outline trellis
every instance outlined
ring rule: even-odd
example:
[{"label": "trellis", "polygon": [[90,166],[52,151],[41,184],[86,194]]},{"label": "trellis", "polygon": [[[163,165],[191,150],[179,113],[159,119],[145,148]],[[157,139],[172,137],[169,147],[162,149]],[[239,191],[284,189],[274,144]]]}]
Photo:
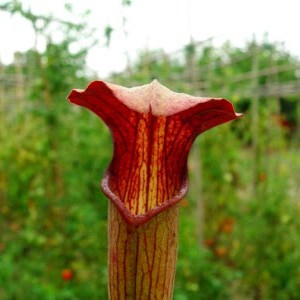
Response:
[{"label": "trellis", "polygon": [[[217,64],[213,61],[201,66],[197,66],[196,59],[197,54],[208,44],[212,43],[213,39],[209,39],[205,41],[192,43],[193,51],[186,62],[187,67],[186,71],[179,74],[173,74],[169,77],[170,82],[180,82],[195,93],[205,95],[210,94],[210,83],[202,80],[201,75],[208,75],[217,69],[225,68],[242,62],[246,59],[252,59],[253,63],[252,71],[235,75],[231,79],[231,83],[236,83],[237,89],[228,91],[222,79],[214,79],[214,84],[219,84],[222,95],[229,97],[233,94],[240,97],[249,98],[257,97],[259,98],[300,96],[300,61],[298,64],[272,65],[263,69],[255,69],[255,60],[260,50],[259,45],[250,53],[238,56],[228,62],[224,62]],[[15,54],[14,65],[15,72],[12,74],[5,72],[4,66],[0,64],[0,110],[12,109],[18,105],[23,101],[26,102],[24,90],[28,83],[30,83],[30,78],[22,72],[23,67],[19,55]],[[286,82],[278,82],[277,78],[278,74],[293,70],[297,76],[297,80]],[[177,58],[182,60],[186,53],[186,48],[182,48],[174,52],[166,55],[171,59]],[[160,61],[164,59],[162,52],[158,51],[154,56],[152,52],[151,58]],[[263,76],[268,78],[266,85],[259,85],[254,83]],[[251,82],[250,86],[239,88],[238,84],[244,82]],[[151,60],[144,59],[144,65],[151,64]],[[133,70],[130,67],[126,70]],[[130,74],[124,75],[130,77]]]}]

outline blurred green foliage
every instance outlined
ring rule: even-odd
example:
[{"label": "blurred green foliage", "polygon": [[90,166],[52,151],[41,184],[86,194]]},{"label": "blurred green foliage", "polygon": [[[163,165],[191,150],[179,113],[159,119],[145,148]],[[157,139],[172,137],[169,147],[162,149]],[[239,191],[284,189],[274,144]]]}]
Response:
[{"label": "blurred green foliage", "polygon": [[[68,50],[68,46],[65,42],[59,45],[49,44],[44,54],[34,53],[35,57],[42,66],[34,69],[37,74],[33,76],[26,88],[26,102],[8,112],[1,112],[1,120],[0,183],[1,187],[0,198],[0,267],[0,299],[71,299],[100,298],[106,294],[106,231],[107,201],[99,191],[99,183],[101,175],[111,155],[111,142],[106,128],[88,113],[70,106],[66,100],[66,96],[73,86],[85,86],[88,80],[78,75],[83,67],[83,55],[71,54]],[[60,273],[65,269],[72,269],[73,275],[72,281],[64,281]],[[31,51],[23,55],[25,62],[33,53]]]},{"label": "blurred green foliage", "polygon": [[[296,72],[290,70],[280,73],[258,76],[257,80],[234,81],[237,75],[253,72],[253,47],[253,42],[242,49],[226,44],[221,48],[206,46],[199,51],[192,44],[187,46],[182,57],[174,58],[162,52],[143,52],[128,74],[113,74],[110,80],[127,86],[146,83],[155,77],[174,90],[195,93],[208,92],[217,96],[228,97],[246,114],[243,120],[223,125],[199,136],[195,148],[201,151],[196,155],[200,168],[195,162],[195,155],[189,161],[192,188],[198,185],[195,174],[201,170],[201,194],[190,193],[182,202],[178,262],[174,299],[221,299],[300,299],[300,229],[299,182],[300,166],[298,137],[296,127],[300,125],[296,112],[299,107],[299,95],[288,97],[285,103],[292,103],[296,109],[286,111],[279,97],[263,98],[250,89],[255,82],[257,90],[269,81],[281,83],[297,80]],[[73,28],[65,40],[54,44],[49,38],[44,53],[33,50],[17,54],[21,62],[22,74],[29,80],[10,86],[3,85],[3,98],[21,88],[22,99],[17,99],[14,106],[0,111],[1,126],[0,171],[0,299],[107,299],[107,201],[99,189],[99,182],[112,156],[112,144],[108,130],[99,119],[83,109],[70,105],[65,98],[72,88],[84,88],[90,79],[85,74],[85,58],[87,48],[76,52],[69,51],[75,32],[81,28]],[[264,41],[257,52],[259,69],[297,63],[296,59],[275,45]],[[249,90],[259,99],[257,124],[253,124],[252,98],[242,93]],[[19,76],[17,67],[13,64],[0,67],[5,74]],[[199,233],[199,209],[203,215],[204,225]],[[258,136],[253,137],[253,125]]]}]

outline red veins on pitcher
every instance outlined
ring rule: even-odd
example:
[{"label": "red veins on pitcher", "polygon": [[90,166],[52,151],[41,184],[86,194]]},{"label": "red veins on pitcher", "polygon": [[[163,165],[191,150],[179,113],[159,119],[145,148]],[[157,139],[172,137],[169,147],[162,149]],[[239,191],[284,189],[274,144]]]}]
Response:
[{"label": "red veins on pitcher", "polygon": [[193,142],[199,134],[215,126],[236,119],[242,115],[235,112],[231,103],[225,99],[196,97],[181,93],[175,93],[155,80],[149,84],[137,87],[128,88],[101,81],[94,81],[84,90],[73,90],[68,98],[71,102],[89,109],[99,116],[110,129],[114,144],[114,154],[112,160],[102,181],[102,190],[115,205],[127,223],[138,226],[145,223],[162,211],[180,201],[187,191],[187,158]]}]

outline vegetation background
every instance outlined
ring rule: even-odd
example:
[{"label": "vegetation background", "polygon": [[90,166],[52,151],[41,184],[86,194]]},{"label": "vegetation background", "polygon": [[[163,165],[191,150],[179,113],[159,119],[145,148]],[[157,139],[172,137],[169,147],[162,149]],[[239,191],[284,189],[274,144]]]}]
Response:
[{"label": "vegetation background", "polygon": [[[181,201],[180,240],[174,299],[180,300],[191,299],[300,299],[300,160],[299,155],[300,139],[300,61],[286,50],[282,44],[269,42],[267,36],[259,43],[253,38],[244,47],[237,47],[228,42],[219,47],[214,46],[213,40],[198,42],[193,41],[175,53],[167,53],[162,50],[144,50],[123,72],[111,74],[107,80],[127,86],[132,86],[147,83],[155,78],[173,90],[199,95],[213,95],[230,99],[239,111],[246,114],[242,120],[220,126],[200,136],[196,142],[189,160],[191,187],[186,199]],[[112,146],[109,132],[101,121],[84,109],[72,106],[65,99],[71,88],[83,88],[97,76],[86,69],[86,55],[97,40],[85,22],[78,24],[48,16],[35,15],[18,1],[9,1],[0,5],[0,9],[9,14],[19,14],[28,20],[34,29],[37,41],[42,36],[47,42],[44,52],[34,46],[27,52],[16,52],[14,62],[0,66],[0,299],[107,299],[107,200],[99,190],[99,182],[112,156]],[[104,29],[104,39],[108,46],[113,30],[109,25]],[[72,45],[84,37],[88,45],[73,51]],[[53,26],[63,33],[63,39],[58,42],[53,38]],[[124,7],[130,7],[130,1],[123,1]],[[66,4],[66,10],[72,13],[72,6]]]}]

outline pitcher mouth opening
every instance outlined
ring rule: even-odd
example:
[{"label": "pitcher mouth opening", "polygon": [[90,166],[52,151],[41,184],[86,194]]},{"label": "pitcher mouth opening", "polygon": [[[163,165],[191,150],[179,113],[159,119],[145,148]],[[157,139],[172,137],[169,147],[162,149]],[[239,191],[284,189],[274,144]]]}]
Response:
[{"label": "pitcher mouth opening", "polygon": [[107,170],[101,182],[101,188],[103,192],[109,200],[111,200],[118,210],[123,217],[126,222],[134,226],[139,226],[145,224],[155,216],[161,212],[174,205],[180,201],[186,194],[188,190],[188,180],[186,177],[183,183],[181,190],[173,197],[163,202],[162,204],[155,207],[143,214],[135,214],[129,210],[126,206],[116,194],[110,189],[109,184],[109,179],[110,175]]}]

